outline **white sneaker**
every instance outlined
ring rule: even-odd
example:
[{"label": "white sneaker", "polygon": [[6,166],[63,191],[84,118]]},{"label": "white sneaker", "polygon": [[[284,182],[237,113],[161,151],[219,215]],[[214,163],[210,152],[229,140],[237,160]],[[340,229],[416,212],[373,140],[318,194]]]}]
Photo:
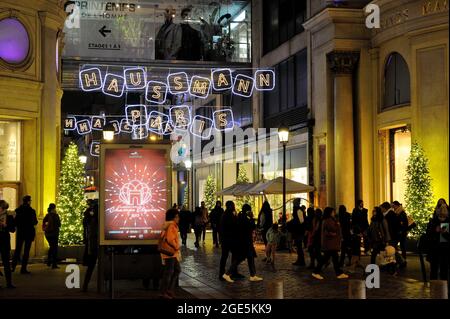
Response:
[{"label": "white sneaker", "polygon": [[350,277],[346,274],[344,273],[343,273],[338,276],[336,277],[339,279],[346,279]]},{"label": "white sneaker", "polygon": [[264,279],[260,277],[259,277],[255,275],[256,276],[252,276],[248,279],[253,282],[259,281],[261,281]]},{"label": "white sneaker", "polygon": [[234,281],[229,275],[225,274],[223,274],[222,277],[223,278],[228,282],[231,283],[235,282]]},{"label": "white sneaker", "polygon": [[313,273],[312,272],[312,276],[315,278],[319,280],[323,280],[325,278],[319,274]]}]

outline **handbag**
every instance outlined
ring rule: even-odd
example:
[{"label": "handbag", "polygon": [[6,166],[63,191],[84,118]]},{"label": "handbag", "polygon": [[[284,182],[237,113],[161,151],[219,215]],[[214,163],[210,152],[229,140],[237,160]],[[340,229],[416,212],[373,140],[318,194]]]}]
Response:
[{"label": "handbag", "polygon": [[161,236],[158,243],[158,251],[161,253],[170,257],[174,256],[174,255],[176,251],[169,243],[167,240],[166,234],[165,230],[161,235]]}]

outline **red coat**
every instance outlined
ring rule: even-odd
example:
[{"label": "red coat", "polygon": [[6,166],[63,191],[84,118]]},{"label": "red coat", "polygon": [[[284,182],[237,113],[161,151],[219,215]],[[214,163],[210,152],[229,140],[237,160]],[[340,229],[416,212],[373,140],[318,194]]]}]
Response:
[{"label": "red coat", "polygon": [[332,217],[324,219],[322,224],[322,228],[321,247],[323,251],[340,251],[341,247],[341,231],[340,226],[336,219]]}]

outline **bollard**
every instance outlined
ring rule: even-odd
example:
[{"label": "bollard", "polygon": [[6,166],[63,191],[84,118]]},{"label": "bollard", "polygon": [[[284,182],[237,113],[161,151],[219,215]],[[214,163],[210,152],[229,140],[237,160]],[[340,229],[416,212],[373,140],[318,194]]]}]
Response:
[{"label": "bollard", "polygon": [[283,286],[283,281],[272,281],[267,284],[266,291],[266,297],[269,299],[284,299]]},{"label": "bollard", "polygon": [[349,280],[349,287],[348,291],[349,299],[366,299],[366,287],[365,282],[364,280],[360,280],[352,279],[353,280]]},{"label": "bollard", "polygon": [[430,283],[430,291],[431,299],[448,299],[448,286],[447,281],[443,280],[431,280]]}]

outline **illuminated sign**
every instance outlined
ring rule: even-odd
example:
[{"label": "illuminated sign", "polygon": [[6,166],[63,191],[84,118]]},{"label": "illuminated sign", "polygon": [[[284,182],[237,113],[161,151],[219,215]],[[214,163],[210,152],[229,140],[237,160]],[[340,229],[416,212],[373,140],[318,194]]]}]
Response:
[{"label": "illuminated sign", "polygon": [[87,134],[91,132],[91,128],[90,121],[87,119],[83,119],[85,120],[77,121],[77,132],[79,135],[83,135]]},{"label": "illuminated sign", "polygon": [[120,132],[123,133],[131,134],[133,132],[133,128],[130,124],[127,119],[122,119],[120,122]]},{"label": "illuminated sign", "polygon": [[249,97],[252,95],[254,86],[254,79],[251,77],[242,74],[238,74],[235,78],[233,83],[232,92],[237,95],[244,97]]},{"label": "illuminated sign", "polygon": [[189,92],[191,95],[199,98],[203,98],[203,99],[208,97],[210,91],[211,83],[210,79],[208,78],[197,76],[193,76],[191,79],[190,85]]},{"label": "illuminated sign", "polygon": [[203,139],[209,139],[212,133],[212,129],[214,125],[214,121],[209,118],[203,116],[197,115],[193,118],[190,131],[193,135],[199,137]]},{"label": "illuminated sign", "polygon": [[168,75],[167,77],[167,81],[170,93],[173,94],[180,94],[185,93],[189,91],[189,87],[188,76],[186,72],[179,72],[177,73],[173,73]]},{"label": "illuminated sign", "polygon": [[214,127],[218,130],[221,131],[232,130],[234,126],[234,120],[232,111],[229,109],[224,109],[226,110],[221,110],[213,112],[214,123]]},{"label": "illuminated sign", "polygon": [[79,79],[80,85],[83,91],[100,91],[102,88],[103,84],[101,72],[99,68],[88,68],[90,69],[85,69],[80,71],[79,74]]},{"label": "illuminated sign", "polygon": [[125,84],[125,78],[114,74],[107,73],[105,77],[104,82],[104,84],[102,88],[102,92],[107,95],[109,95],[115,97],[120,97],[123,95]]},{"label": "illuminated sign", "polygon": [[129,90],[137,90],[144,89],[146,86],[146,72],[144,68],[140,67],[137,67],[133,68],[129,68],[124,70],[124,75],[126,87]]},{"label": "illuminated sign", "polygon": [[169,114],[170,112],[170,121],[173,126],[178,129],[185,130],[186,130],[191,123],[191,112],[189,106],[185,106],[181,105],[183,106],[175,106],[171,108],[170,109]]},{"label": "illuminated sign", "polygon": [[74,117],[68,117],[64,119],[63,124],[63,129],[66,130],[75,130],[77,128],[76,123],[76,118]]},{"label": "illuminated sign", "polygon": [[111,124],[113,126],[114,130],[114,135],[118,135],[120,132],[120,125],[119,121],[115,120],[111,121],[109,121],[108,124]]},{"label": "illuminated sign", "polygon": [[149,81],[146,87],[146,91],[145,96],[146,101],[157,104],[163,104],[166,102],[167,94],[168,91],[167,84],[162,82],[156,81]]},{"label": "illuminated sign", "polygon": [[217,69],[210,72],[212,73],[212,77],[213,89],[216,91],[222,91],[231,89],[232,85],[232,79],[231,70],[229,69]]},{"label": "illuminated sign", "polygon": [[139,105],[130,105],[126,106],[125,110],[126,116],[127,121],[132,125],[143,124],[147,123],[147,109],[145,105]]},{"label": "illuminated sign", "polygon": [[275,87],[275,72],[271,70],[257,70],[255,73],[255,89],[258,91],[269,91],[274,89]]},{"label": "illuminated sign", "polygon": [[105,123],[105,119],[103,117],[99,116],[93,116],[91,119],[91,129],[93,130],[102,131],[104,127]]},{"label": "illuminated sign", "polygon": [[90,65],[83,69],[83,66],[79,73],[80,87],[85,91],[91,91],[100,90],[105,94],[115,97],[121,97],[125,91],[145,90],[145,100],[151,104],[166,104],[168,92],[175,96],[182,96],[188,94],[193,97],[205,99],[214,91],[218,92],[230,90],[232,94],[238,95],[244,97],[251,97],[255,88],[258,91],[268,91],[275,89],[275,72],[270,69],[258,69],[253,72],[253,76],[241,74],[239,73],[233,77],[233,70],[228,68],[211,69],[207,75],[191,74],[191,78],[185,71],[176,72],[162,75],[163,80],[151,80],[147,82],[147,72],[145,67],[124,67],[123,77],[108,72],[102,79],[101,67],[90,67]]},{"label": "illuminated sign", "polygon": [[148,130],[155,133],[160,134],[164,134],[166,123],[170,122],[169,117],[169,116],[163,113],[156,111],[151,111],[148,117]]},{"label": "illuminated sign", "polygon": [[132,137],[132,139],[144,139],[148,137],[148,129],[146,124],[139,124],[141,125],[137,125],[133,126]]},{"label": "illuminated sign", "polygon": [[98,157],[100,154],[100,142],[96,141],[92,141],[90,147],[90,154],[93,156]]}]

